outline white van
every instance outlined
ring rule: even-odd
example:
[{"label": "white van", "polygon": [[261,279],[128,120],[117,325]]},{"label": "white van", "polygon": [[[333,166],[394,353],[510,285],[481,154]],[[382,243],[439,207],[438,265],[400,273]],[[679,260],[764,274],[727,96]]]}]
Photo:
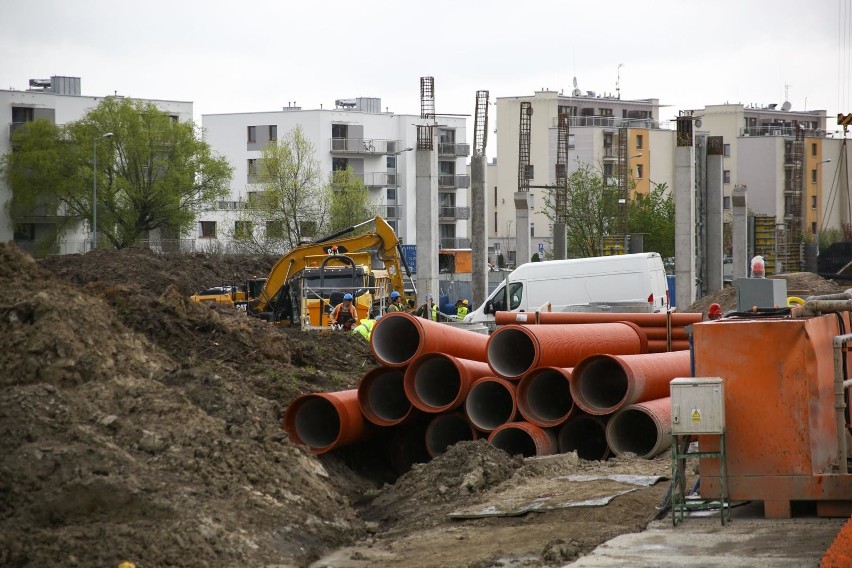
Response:
[{"label": "white van", "polygon": [[554,312],[572,311],[572,307],[611,303],[648,303],[648,311],[654,312],[666,309],[669,304],[668,285],[662,260],[658,253],[632,254],[526,263],[514,270],[502,284],[498,286],[485,302],[463,320],[467,323],[493,323],[495,311],[535,311],[549,302]]}]

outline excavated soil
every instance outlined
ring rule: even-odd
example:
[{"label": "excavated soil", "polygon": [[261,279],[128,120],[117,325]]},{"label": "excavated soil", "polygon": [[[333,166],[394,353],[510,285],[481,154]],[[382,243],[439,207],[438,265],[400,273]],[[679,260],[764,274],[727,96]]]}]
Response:
[{"label": "excavated soil", "polygon": [[275,259],[204,256],[162,256],[139,250],[107,251],[35,261],[12,245],[0,245],[0,524],[0,566],[115,566],[128,559],[139,568],[234,566],[436,566],[559,566],[620,533],[642,530],[654,516],[667,488],[666,482],[620,494],[606,506],[558,508],[508,516],[454,519],[448,513],[502,508],[527,501],[548,502],[622,493],[611,481],[567,482],[565,475],[626,473],[666,476],[670,470],[668,453],[650,461],[624,457],[603,462],[584,462],[573,454],[525,459],[510,456],[481,441],[458,444],[439,457],[398,477],[374,448],[351,447],[318,458],[289,442],[280,427],[285,406],[301,393],[350,389],[374,363],[366,343],[345,333],[306,333],[257,321],[233,309],[194,304],[186,298],[199,289],[268,273]]}]

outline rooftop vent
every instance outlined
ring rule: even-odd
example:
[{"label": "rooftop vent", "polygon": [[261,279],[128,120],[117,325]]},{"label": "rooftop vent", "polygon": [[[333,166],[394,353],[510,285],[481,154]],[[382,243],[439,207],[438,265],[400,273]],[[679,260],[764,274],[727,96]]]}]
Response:
[{"label": "rooftop vent", "polygon": [[357,103],[355,99],[335,99],[335,107],[340,108],[350,109],[356,107]]}]

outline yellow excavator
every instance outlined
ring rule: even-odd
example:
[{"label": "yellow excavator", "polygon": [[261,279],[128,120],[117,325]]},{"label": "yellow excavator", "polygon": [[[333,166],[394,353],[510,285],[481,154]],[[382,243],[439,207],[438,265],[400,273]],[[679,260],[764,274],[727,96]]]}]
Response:
[{"label": "yellow excavator", "polygon": [[[256,294],[251,293],[251,286],[247,286],[249,293],[246,309],[248,314],[273,322],[300,325],[305,328],[322,328],[328,325],[328,314],[346,293],[352,294],[360,318],[378,314],[378,310],[392,291],[397,291],[405,298],[417,294],[396,233],[381,216],[360,223],[311,243],[298,246],[278,260]],[[374,230],[352,236],[345,236],[373,222]],[[372,270],[372,255],[383,263],[385,270]],[[402,269],[412,285],[407,290]],[[260,284],[255,281],[255,289]]]}]

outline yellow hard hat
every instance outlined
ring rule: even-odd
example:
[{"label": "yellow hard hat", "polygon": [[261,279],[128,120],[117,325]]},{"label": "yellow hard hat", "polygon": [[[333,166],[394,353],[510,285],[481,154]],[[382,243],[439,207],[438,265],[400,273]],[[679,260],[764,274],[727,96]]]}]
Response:
[{"label": "yellow hard hat", "polygon": [[118,568],[136,568],[135,564],[129,561],[125,561],[118,565]]},{"label": "yellow hard hat", "polygon": [[464,305],[468,305],[468,300],[466,299],[464,299],[463,302]]}]

